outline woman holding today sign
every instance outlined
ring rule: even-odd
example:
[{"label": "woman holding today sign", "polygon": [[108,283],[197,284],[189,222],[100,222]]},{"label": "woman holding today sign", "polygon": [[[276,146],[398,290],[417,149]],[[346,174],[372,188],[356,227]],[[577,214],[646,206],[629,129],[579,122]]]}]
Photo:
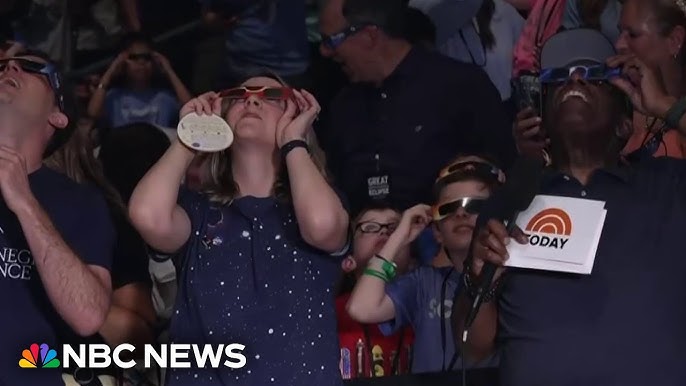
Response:
[{"label": "woman holding today sign", "polygon": [[[167,379],[169,385],[269,385],[332,385],[339,381],[337,337],[333,290],[341,262],[337,258],[347,250],[349,217],[342,200],[327,182],[315,146],[311,126],[321,108],[310,93],[291,89],[273,76],[251,77],[236,88],[218,93],[210,92],[191,100],[182,108],[179,138],[137,186],[131,198],[129,210],[132,222],[151,246],[167,253],[182,251],[179,290],[170,330],[172,343],[222,344],[239,343],[245,345],[246,365],[240,369],[171,369]],[[213,151],[208,162],[210,181],[199,194],[178,188],[196,152]]]}]

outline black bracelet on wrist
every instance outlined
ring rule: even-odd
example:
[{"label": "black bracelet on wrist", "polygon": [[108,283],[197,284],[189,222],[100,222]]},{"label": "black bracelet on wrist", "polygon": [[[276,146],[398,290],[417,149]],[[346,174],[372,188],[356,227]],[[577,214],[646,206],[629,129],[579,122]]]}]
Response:
[{"label": "black bracelet on wrist", "polygon": [[305,148],[309,153],[309,147],[306,141],[298,139],[296,140],[292,140],[283,145],[280,149],[280,151],[282,159],[285,159],[288,153],[294,149],[300,147]]},{"label": "black bracelet on wrist", "polygon": [[[477,292],[477,285],[475,285],[474,280],[473,274],[469,265],[465,263],[465,267],[463,277],[465,288],[467,292],[468,297],[472,300],[476,298]],[[483,303],[487,303],[491,301],[497,297],[502,286],[503,275],[493,282],[487,292],[483,296]]]}]

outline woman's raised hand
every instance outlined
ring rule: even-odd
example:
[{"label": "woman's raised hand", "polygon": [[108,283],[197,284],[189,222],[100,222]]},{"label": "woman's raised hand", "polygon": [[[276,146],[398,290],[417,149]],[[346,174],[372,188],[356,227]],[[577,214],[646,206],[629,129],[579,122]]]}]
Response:
[{"label": "woman's raised hand", "polygon": [[196,97],[187,102],[181,109],[179,118],[181,119],[187,115],[193,112],[199,115],[221,115],[221,106],[222,100],[217,92],[207,92]]},{"label": "woman's raised hand", "polygon": [[[618,55],[608,59],[607,65],[611,67],[622,67],[626,77],[618,77],[610,79],[611,83],[623,91],[630,99],[635,109],[645,115],[664,119],[667,112],[676,100],[667,93],[664,81],[658,69],[649,66],[634,56],[630,55]],[[633,74],[634,82],[626,78],[632,78]]]},{"label": "woman's raised hand", "polygon": [[276,136],[276,140],[278,148],[293,140],[304,140],[311,129],[313,123],[321,110],[320,105],[312,94],[305,90],[293,90],[295,100],[287,100],[284,113],[277,123]]}]

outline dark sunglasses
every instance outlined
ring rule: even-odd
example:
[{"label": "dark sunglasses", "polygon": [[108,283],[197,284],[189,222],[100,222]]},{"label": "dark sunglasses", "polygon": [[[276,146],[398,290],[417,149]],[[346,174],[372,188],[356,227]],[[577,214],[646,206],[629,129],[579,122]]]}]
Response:
[{"label": "dark sunglasses", "polygon": [[284,87],[239,87],[222,91],[218,94],[221,98],[234,99],[245,99],[252,95],[254,95],[261,99],[276,100],[287,100],[293,98],[294,94],[292,89]]},{"label": "dark sunglasses", "polygon": [[480,198],[465,197],[446,203],[434,207],[432,211],[432,216],[435,221],[440,221],[456,213],[459,208],[463,208],[468,213],[474,215],[479,214],[482,209],[486,199]]},{"label": "dark sunglasses", "polygon": [[364,222],[360,223],[355,227],[363,233],[379,233],[384,228],[391,232],[395,231],[399,223],[395,222],[383,224],[371,221]]},{"label": "dark sunglasses", "polygon": [[329,36],[322,34],[321,37],[321,44],[330,49],[334,50],[340,46],[347,38],[355,34],[361,30],[368,25],[351,25],[342,31],[335,34]]},{"label": "dark sunglasses", "polygon": [[21,68],[25,72],[45,76],[48,80],[48,82],[55,95],[56,101],[60,110],[64,113],[64,97],[61,90],[62,85],[59,73],[56,67],[50,63],[44,63],[22,58],[12,58],[0,60],[0,73],[6,71],[10,62],[13,62]]},{"label": "dark sunglasses", "polygon": [[603,64],[604,65],[582,66],[576,66],[560,68],[542,69],[539,77],[540,83],[554,83],[565,82],[575,75],[579,76],[583,79],[589,81],[602,81],[621,76],[622,72],[622,69],[618,67],[614,68],[609,67]]},{"label": "dark sunglasses", "polygon": [[504,173],[498,168],[488,163],[476,161],[462,161],[451,164],[440,171],[436,181],[437,182],[452,174],[459,173],[469,173],[483,175],[484,177],[488,177],[503,182]]}]

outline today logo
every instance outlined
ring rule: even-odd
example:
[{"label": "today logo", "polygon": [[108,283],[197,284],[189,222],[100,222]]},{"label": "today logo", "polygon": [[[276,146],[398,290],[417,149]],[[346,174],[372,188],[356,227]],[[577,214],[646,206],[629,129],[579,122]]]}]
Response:
[{"label": "today logo", "polygon": [[559,249],[563,249],[566,243],[568,242],[572,232],[572,222],[570,217],[564,210],[557,208],[549,208],[541,211],[532,217],[525,229],[526,236],[530,245],[534,246]]},{"label": "today logo", "polygon": [[[32,343],[29,348],[22,351],[18,364],[22,368],[68,368],[74,366],[85,368],[106,368],[113,365],[122,369],[128,369],[136,366],[137,362],[131,358],[136,348],[132,345],[124,343],[113,348],[105,344],[98,344],[62,345],[61,355],[61,361],[56,350],[49,348],[47,344]],[[151,345],[145,345],[143,349],[143,366],[148,369],[155,365],[161,368],[215,368],[226,367],[234,369],[243,368],[247,362],[247,358],[242,352],[245,348],[243,344],[234,343],[232,344],[201,345],[193,344],[162,344],[158,347]]]}]

